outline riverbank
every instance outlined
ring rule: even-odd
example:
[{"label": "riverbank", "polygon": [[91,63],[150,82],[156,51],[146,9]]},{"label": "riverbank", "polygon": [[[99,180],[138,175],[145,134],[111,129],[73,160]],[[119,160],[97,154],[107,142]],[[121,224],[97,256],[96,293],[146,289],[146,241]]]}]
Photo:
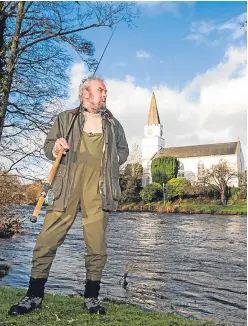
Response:
[{"label": "riverbank", "polygon": [[203,214],[226,215],[247,215],[247,199],[241,200],[231,203],[226,206],[219,205],[217,201],[207,202],[208,201],[203,202],[191,200],[184,200],[180,202],[171,203],[173,202],[166,202],[165,204],[162,202],[157,202],[146,204],[139,204],[133,203],[120,205],[119,211],[148,212],[169,213],[194,214]]},{"label": "riverbank", "polygon": [[216,324],[209,322],[203,322],[195,321],[169,314],[165,314],[145,311],[138,307],[133,305],[112,303],[113,302],[104,302],[107,311],[107,315],[90,315],[83,307],[83,300],[81,297],[46,294],[42,306],[42,308],[24,316],[11,317],[6,314],[10,306],[18,301],[25,294],[25,290],[21,289],[15,289],[7,287],[1,287],[0,306],[0,325],[13,325],[17,326],[36,325],[44,325],[49,326],[54,325],[93,326],[98,326],[106,324],[110,326],[124,326],[128,325],[135,326],[189,326],[212,326]]}]

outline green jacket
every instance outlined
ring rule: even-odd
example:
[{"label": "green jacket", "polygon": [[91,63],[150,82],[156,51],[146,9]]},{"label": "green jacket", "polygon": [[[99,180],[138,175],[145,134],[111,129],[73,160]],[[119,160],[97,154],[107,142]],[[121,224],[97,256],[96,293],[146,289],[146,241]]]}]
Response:
[{"label": "green jacket", "polygon": [[[78,145],[83,129],[84,119],[83,108],[78,107],[73,110],[68,110],[60,113],[50,130],[45,141],[44,147],[44,151],[47,158],[54,161],[55,159],[52,154],[52,150],[54,146],[55,142],[58,138],[66,138],[68,131],[73,120],[75,120],[72,126],[67,139],[69,150],[62,158],[52,183],[52,189],[54,197],[54,201],[53,205],[47,207],[47,210],[61,211],[65,211],[67,206],[76,167],[76,154]],[[119,166],[126,162],[129,152],[128,146],[123,128],[117,119],[115,119],[110,111],[107,109],[103,115],[102,122],[104,138],[104,149],[102,161],[101,176],[99,182],[99,188],[102,198],[102,206],[103,210],[114,211],[118,209],[118,202],[121,196],[121,191],[119,183]]]}]

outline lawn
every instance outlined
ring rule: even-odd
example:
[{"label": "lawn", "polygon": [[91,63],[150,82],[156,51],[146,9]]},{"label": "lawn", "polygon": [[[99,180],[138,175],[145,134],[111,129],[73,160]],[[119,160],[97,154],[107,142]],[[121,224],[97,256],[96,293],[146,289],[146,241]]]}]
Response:
[{"label": "lawn", "polygon": [[184,199],[179,204],[176,202],[166,202],[165,205],[162,201],[158,202],[154,202],[146,204],[142,203],[136,204],[135,203],[125,204],[120,207],[120,210],[127,211],[154,211],[162,213],[171,213],[194,214],[200,214],[205,213],[203,214],[236,215],[247,215],[247,199],[237,201],[237,202],[233,203],[230,201],[227,206],[218,205],[217,201],[206,201],[202,202],[199,200],[188,199]]},{"label": "lawn", "polygon": [[21,289],[13,289],[9,287],[1,287],[0,292],[0,325],[13,326],[30,326],[34,325],[45,326],[50,326],[54,325],[65,326],[71,325],[76,326],[98,326],[102,325],[115,326],[186,326],[208,326],[216,324],[209,322],[201,322],[183,318],[170,314],[164,314],[156,312],[151,312],[145,311],[138,307],[126,304],[120,304],[108,302],[103,302],[107,310],[107,315],[90,315],[83,306],[83,300],[81,297],[46,294],[42,306],[42,308],[23,316],[8,316],[7,312],[10,306],[15,303],[25,294],[25,290]]},{"label": "lawn", "polygon": [[241,201],[237,204],[229,204],[226,206],[219,205],[215,204],[202,203],[181,203],[180,208],[180,209],[184,209],[189,208],[196,211],[201,211],[213,213],[224,213],[226,212],[236,214],[246,214],[247,212],[247,205],[246,200],[242,201]]}]

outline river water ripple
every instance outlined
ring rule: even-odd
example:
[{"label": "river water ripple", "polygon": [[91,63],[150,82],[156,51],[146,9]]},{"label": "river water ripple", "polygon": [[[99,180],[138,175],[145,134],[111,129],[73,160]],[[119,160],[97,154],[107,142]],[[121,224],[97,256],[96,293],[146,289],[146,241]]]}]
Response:
[{"label": "river water ripple", "polygon": [[[216,322],[228,322],[232,325],[246,325],[246,216],[230,216],[194,215],[122,212],[120,213],[111,213],[107,232],[108,242],[108,261],[103,275],[101,291],[101,297],[137,304],[144,308],[164,312],[173,312],[180,315],[200,320],[212,320]],[[85,279],[84,256],[85,250],[81,222],[81,215],[79,214],[65,241],[57,252],[46,288],[47,292],[56,292],[64,294],[83,292]],[[1,281],[0,285],[8,285],[14,287],[27,287],[29,279],[33,249],[36,237],[40,230],[45,212],[43,208],[36,225],[26,221],[25,226],[28,230],[28,234],[8,240],[0,239],[0,257],[5,259],[13,265],[10,273]],[[133,264],[138,266],[127,275],[128,286],[126,290],[121,287],[120,282],[126,268]],[[24,217],[32,214],[33,207],[23,206],[17,208]]]}]

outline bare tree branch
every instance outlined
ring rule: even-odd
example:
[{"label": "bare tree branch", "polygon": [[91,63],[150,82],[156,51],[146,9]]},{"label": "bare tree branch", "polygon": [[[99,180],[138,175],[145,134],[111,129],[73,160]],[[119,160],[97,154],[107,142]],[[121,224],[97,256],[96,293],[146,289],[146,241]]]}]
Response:
[{"label": "bare tree branch", "polygon": [[203,175],[199,178],[199,182],[204,185],[209,185],[216,188],[220,193],[221,197],[221,201],[224,206],[226,202],[226,192],[229,185],[230,187],[230,182],[238,178],[238,173],[233,167],[229,165],[227,161],[223,160],[222,160],[216,165],[212,166],[212,168],[208,169],[205,170]]}]

